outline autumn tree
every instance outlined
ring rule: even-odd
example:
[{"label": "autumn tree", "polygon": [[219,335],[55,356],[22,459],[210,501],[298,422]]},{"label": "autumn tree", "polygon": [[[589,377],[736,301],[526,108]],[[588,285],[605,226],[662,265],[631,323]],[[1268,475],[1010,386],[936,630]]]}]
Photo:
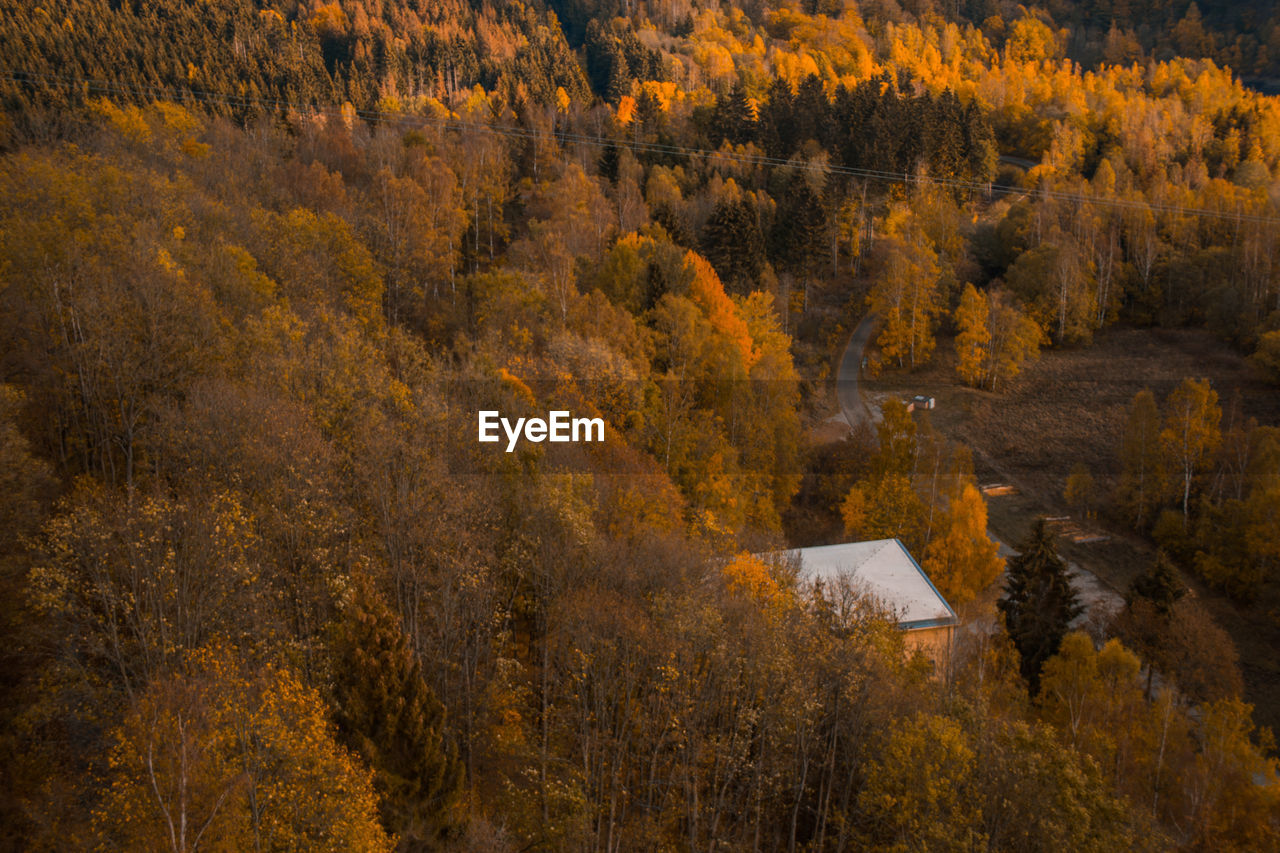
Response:
[{"label": "autumn tree", "polygon": [[373,214],[368,226],[373,243],[388,269],[386,280],[386,306],[388,322],[394,323],[422,311],[421,300],[426,296],[424,283],[430,282],[432,296],[438,296],[440,285],[446,281],[453,287],[463,231],[467,223],[458,195],[455,175],[442,158],[425,155],[420,145],[408,144],[406,148],[404,174],[398,176],[389,168],[382,169],[374,177],[370,191],[369,206]]},{"label": "autumn tree", "polygon": [[1151,391],[1144,389],[1136,394],[1131,402],[1121,444],[1121,457],[1122,471],[1118,487],[1118,497],[1136,527],[1141,528],[1150,517],[1151,511],[1158,506],[1165,489],[1165,473],[1160,441],[1160,420],[1155,398]]},{"label": "autumn tree", "polygon": [[1272,785],[1258,785],[1258,779],[1274,778],[1280,770],[1275,759],[1267,755],[1274,747],[1274,739],[1268,730],[1257,731],[1252,716],[1253,707],[1236,698],[1226,698],[1207,704],[1197,727],[1197,737],[1202,746],[1187,774],[1185,784],[1194,803],[1190,810],[1192,836],[1196,843],[1207,848],[1230,849],[1268,849],[1280,844],[1280,831],[1271,817],[1280,806],[1280,796]]},{"label": "autumn tree", "polygon": [[393,847],[377,821],[377,800],[366,770],[334,740],[323,701],[292,672],[270,663],[252,668],[232,651],[216,647],[192,653],[179,671],[164,675],[148,686],[112,732],[101,801],[94,811],[94,828],[105,845],[186,853],[202,849],[288,849],[388,851]]},{"label": "autumn tree", "polygon": [[1280,382],[1280,330],[1272,330],[1259,336],[1256,349],[1250,359],[1266,373],[1274,382]]},{"label": "autumn tree", "polygon": [[981,813],[970,800],[978,772],[975,749],[968,735],[958,723],[946,717],[922,713],[911,718],[898,721],[892,727],[882,754],[869,768],[868,781],[860,796],[860,803],[873,821],[876,843],[891,847],[931,849],[949,845],[959,838],[975,838],[980,831]]},{"label": "autumn tree", "polygon": [[955,340],[957,359],[957,372],[963,382],[972,386],[978,386],[985,377],[984,364],[988,356],[991,334],[989,326],[990,308],[987,300],[970,284],[966,284],[955,313],[955,322],[958,330]]},{"label": "autumn tree", "polygon": [[865,540],[900,538],[909,550],[918,553],[923,544],[925,517],[925,507],[909,478],[901,474],[890,474],[878,480],[862,482],[852,488],[842,503],[840,509],[847,534]]},{"label": "autumn tree", "polygon": [[877,448],[871,461],[871,475],[876,478],[891,475],[899,475],[911,479],[916,473],[919,448],[917,424],[904,402],[892,397],[882,405],[882,416],[876,427]]},{"label": "autumn tree", "polygon": [[979,768],[976,804],[980,809],[989,849],[1028,850],[1065,845],[1074,850],[1104,851],[1131,848],[1136,838],[1131,814],[1093,758],[1061,742],[1054,727],[1042,721],[1026,721],[993,715],[978,721],[976,733],[972,736]]},{"label": "autumn tree", "polygon": [[[132,490],[147,464],[155,412],[186,383],[215,369],[225,346],[216,329],[223,316],[204,278],[185,268],[181,226],[186,203],[164,180],[87,154],[70,157],[33,153],[28,159],[0,164],[5,199],[0,218],[6,237],[0,248],[10,300],[2,314],[5,359],[17,359],[40,372],[26,388],[33,405],[45,408],[50,445],[58,448],[59,461]],[[151,134],[146,113],[135,111],[140,133]]]},{"label": "autumn tree", "polygon": [[[1041,690],[1039,698],[1047,716],[1068,736],[1074,748],[1083,748],[1101,726],[1105,702],[1116,697],[1105,695],[1101,657],[1088,633],[1074,631],[1063,636],[1058,652],[1044,662],[1040,682]],[[1128,694],[1126,704],[1132,705],[1139,661],[1115,639],[1109,641],[1104,652],[1114,659],[1110,665],[1119,669],[1120,685]]]},{"label": "autumn tree", "polygon": [[90,673],[130,696],[137,696],[152,681],[175,667],[183,654],[215,640],[270,625],[255,599],[253,551],[254,538],[235,496],[224,493],[205,496],[203,500],[138,499],[131,505],[99,486],[78,491],[44,527],[39,541],[43,554],[27,583],[37,611],[64,624],[57,661],[77,673]]},{"label": "autumn tree", "polygon": [[1040,706],[1043,715],[1055,725],[1072,748],[1092,758],[1103,768],[1118,791],[1137,797],[1149,792],[1152,771],[1159,772],[1165,759],[1158,744],[1153,744],[1153,729],[1165,722],[1157,715],[1170,709],[1151,705],[1143,696],[1140,677],[1141,660],[1117,639],[1110,639],[1098,650],[1089,634],[1074,630],[1064,637],[1059,652],[1045,663],[1041,679]]},{"label": "autumn tree", "polygon": [[945,598],[954,605],[964,604],[996,580],[1004,564],[998,555],[998,543],[991,540],[987,531],[987,507],[981,492],[972,482],[966,482],[950,495],[940,530],[928,545],[924,554],[923,567]]},{"label": "autumn tree", "polygon": [[776,529],[781,526],[780,519],[800,485],[802,438],[798,415],[800,404],[800,378],[791,355],[792,340],[783,330],[772,299],[768,293],[757,292],[735,303],[752,341],[748,382],[735,384],[728,424],[729,439],[739,451],[744,473],[743,497],[753,505],[748,514],[761,529]]},{"label": "autumn tree", "polygon": [[958,330],[955,342],[958,357],[957,372],[967,384],[992,390],[1018,376],[1026,362],[1037,359],[1043,335],[1038,325],[1018,308],[1008,293],[994,288],[980,294],[972,285],[966,285],[955,314],[955,320]]},{"label": "autumn tree", "polygon": [[1059,236],[1059,244],[1046,243],[1021,255],[1006,274],[1006,284],[1029,308],[1045,333],[1057,343],[1087,341],[1091,336],[1097,319],[1096,296],[1091,265],[1074,242]]},{"label": "autumn tree", "polygon": [[1220,424],[1222,414],[1217,395],[1207,380],[1195,380],[1187,378],[1170,396],[1166,403],[1166,414],[1160,436],[1160,443],[1167,463],[1181,481],[1181,501],[1184,524],[1189,517],[1192,487],[1204,464],[1221,441]]},{"label": "autumn tree", "polygon": [[1053,535],[1042,518],[1038,518],[1027,538],[1019,544],[1019,553],[1008,560],[1008,580],[998,606],[1005,619],[1006,628],[1021,656],[1021,672],[1035,694],[1039,690],[1041,669],[1046,661],[1055,654],[1071,622],[1082,610],[1068,577],[1066,564],[1057,553]]},{"label": "autumn tree", "polygon": [[728,589],[733,593],[756,601],[766,609],[772,611],[779,611],[787,606],[791,599],[789,592],[784,586],[780,585],[771,568],[763,559],[750,554],[742,553],[729,560],[722,571]]},{"label": "autumn tree", "polygon": [[1083,516],[1088,517],[1093,516],[1096,488],[1096,484],[1092,474],[1083,463],[1075,463],[1067,479],[1063,493],[1063,498],[1065,502]]},{"label": "autumn tree", "polygon": [[879,317],[882,329],[877,339],[883,357],[911,367],[928,362],[935,345],[934,324],[942,305],[938,279],[940,272],[936,254],[922,234],[917,231],[907,236],[893,236],[883,240],[878,272],[867,298],[869,309]]},{"label": "autumn tree", "polygon": [[558,171],[538,183],[529,208],[529,234],[511,246],[512,257],[527,270],[541,276],[550,300],[559,310],[561,322],[567,319],[569,308],[577,294],[577,259],[584,256],[597,256],[602,253],[615,227],[613,206],[608,203],[596,181],[575,162],[565,162],[558,165]]}]

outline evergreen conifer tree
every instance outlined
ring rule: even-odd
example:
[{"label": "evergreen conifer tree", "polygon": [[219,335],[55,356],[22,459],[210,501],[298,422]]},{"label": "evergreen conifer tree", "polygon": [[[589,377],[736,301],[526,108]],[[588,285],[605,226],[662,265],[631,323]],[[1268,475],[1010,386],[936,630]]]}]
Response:
[{"label": "evergreen conifer tree", "polygon": [[812,139],[825,147],[834,143],[837,126],[833,119],[831,105],[827,97],[822,79],[814,74],[810,74],[802,81],[796,93],[793,103],[793,117],[795,141],[800,144]]},{"label": "evergreen conifer tree", "polygon": [[1185,595],[1186,589],[1180,580],[1176,570],[1165,553],[1161,551],[1147,569],[1132,582],[1126,600],[1131,607],[1135,601],[1146,600],[1160,616],[1168,617],[1177,601]]},{"label": "evergreen conifer tree", "polygon": [[339,732],[349,746],[361,754],[373,771],[383,827],[400,838],[400,850],[430,849],[452,829],[463,781],[462,765],[444,733],[444,709],[425,680],[407,638],[390,609],[368,591],[360,591],[349,609],[334,642],[335,707]]},{"label": "evergreen conifer tree", "polygon": [[729,291],[741,294],[749,293],[754,287],[763,265],[760,231],[751,210],[742,202],[721,200],[703,229],[703,254],[712,264]]},{"label": "evergreen conifer tree", "polygon": [[756,116],[744,88],[740,82],[735,82],[727,94],[717,98],[713,119],[713,141],[718,144],[722,140],[727,140],[736,145],[755,140]]},{"label": "evergreen conifer tree", "polygon": [[1187,593],[1174,566],[1162,550],[1148,568],[1131,583],[1126,598],[1126,608],[1120,615],[1117,625],[1118,632],[1126,644],[1138,652],[1147,665],[1146,696],[1150,698],[1154,673],[1157,669],[1167,674],[1173,674],[1177,668],[1176,632],[1172,631],[1174,619],[1174,606]]},{"label": "evergreen conifer tree", "polygon": [[1043,518],[1038,518],[1030,535],[1020,546],[1020,553],[1008,561],[1008,577],[1004,594],[997,605],[1005,617],[1006,628],[1021,656],[1021,673],[1030,685],[1033,694],[1038,692],[1040,675],[1043,663],[1056,653],[1070,623],[1083,610],[1069,582],[1065,563],[1057,553],[1053,534],[1047,527]]},{"label": "evergreen conifer tree", "polygon": [[786,191],[780,194],[779,213],[775,220],[771,235],[771,253],[783,265],[803,276],[810,277],[815,275],[827,253],[827,214],[821,199],[809,186],[803,177],[797,173],[788,183]]},{"label": "evergreen conifer tree", "polygon": [[609,144],[604,147],[598,162],[599,175],[613,184],[617,184],[619,163],[619,148],[613,144]]},{"label": "evergreen conifer tree", "polygon": [[774,79],[768,90],[765,101],[761,106],[757,131],[759,141],[769,156],[784,158],[791,157],[796,143],[794,113],[794,93],[787,82],[780,77]]}]

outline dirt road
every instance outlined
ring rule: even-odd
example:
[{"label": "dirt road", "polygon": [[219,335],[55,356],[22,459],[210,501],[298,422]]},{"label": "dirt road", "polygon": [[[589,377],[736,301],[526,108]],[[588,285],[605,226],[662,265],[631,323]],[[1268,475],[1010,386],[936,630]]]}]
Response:
[{"label": "dirt road", "polygon": [[[836,378],[837,398],[845,419],[852,430],[860,424],[865,423],[874,430],[875,420],[863,396],[859,385],[864,351],[874,332],[878,317],[872,313],[864,316],[854,330],[841,358]],[[1084,627],[1091,622],[1104,622],[1123,605],[1123,599],[1093,573],[1074,562],[1069,562],[1070,581],[1085,608],[1072,627]],[[1000,542],[1000,556],[1004,558],[1016,553],[1001,541],[996,531],[990,529],[988,533],[994,541]]]},{"label": "dirt road", "polygon": [[864,348],[871,338],[878,318],[873,314],[865,315],[854,330],[842,356],[837,373],[836,382],[838,402],[850,429],[856,429],[859,424],[865,423],[870,427],[875,426],[869,410],[860,393],[859,384]]}]

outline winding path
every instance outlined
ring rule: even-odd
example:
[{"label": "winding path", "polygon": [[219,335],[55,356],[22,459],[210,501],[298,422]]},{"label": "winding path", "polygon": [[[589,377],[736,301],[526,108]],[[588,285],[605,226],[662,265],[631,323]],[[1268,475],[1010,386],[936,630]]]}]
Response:
[{"label": "winding path", "polygon": [[1000,155],[998,159],[1000,163],[1016,166],[1025,170],[1029,170],[1038,166],[1041,162],[1026,158],[1009,155]]},{"label": "winding path", "polygon": [[864,349],[874,332],[877,316],[869,313],[856,326],[846,347],[839,365],[836,379],[837,397],[840,407],[851,430],[856,429],[859,424],[864,423],[874,431],[874,423],[869,410],[859,391],[859,380]]},{"label": "winding path", "polygon": [[[867,313],[855,328],[845,349],[838,367],[836,381],[838,403],[850,430],[856,430],[859,424],[865,423],[871,428],[874,436],[874,419],[859,390],[859,381],[864,348],[873,335],[878,317],[873,313]],[[1008,155],[1001,155],[998,161],[1025,169],[1033,168],[1039,163],[1029,159]]]},{"label": "winding path", "polygon": [[[859,382],[864,350],[874,334],[878,316],[868,313],[856,326],[842,355],[836,377],[837,398],[843,415],[852,431],[863,422],[870,428],[873,441],[875,437],[875,422],[869,407],[860,392]],[[1071,584],[1085,608],[1072,624],[1072,628],[1087,628],[1091,623],[1105,623],[1123,604],[1123,598],[1089,570],[1074,562],[1068,562],[1068,569]],[[988,528],[988,535],[999,544],[999,556],[1005,559],[1017,553],[1000,539],[994,530]]]}]

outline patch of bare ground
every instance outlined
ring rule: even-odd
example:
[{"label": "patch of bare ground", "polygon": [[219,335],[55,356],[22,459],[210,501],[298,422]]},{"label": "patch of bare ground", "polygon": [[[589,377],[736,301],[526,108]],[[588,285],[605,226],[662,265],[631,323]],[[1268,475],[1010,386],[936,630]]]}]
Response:
[{"label": "patch of bare ground", "polygon": [[[1103,510],[1099,518],[1070,518],[1061,526],[1072,535],[1061,537],[1063,555],[1090,571],[1119,594],[1154,557],[1154,545],[1105,512],[1120,471],[1119,446],[1130,400],[1143,388],[1151,388],[1160,403],[1186,377],[1209,378],[1226,412],[1236,405],[1243,419],[1253,417],[1263,424],[1280,425],[1280,392],[1264,381],[1241,355],[1204,330],[1111,329],[1099,334],[1091,346],[1047,351],[1015,381],[997,393],[967,388],[956,380],[953,341],[942,337],[932,364],[912,372],[888,372],[863,384],[871,400],[922,394],[937,398],[936,409],[920,415],[947,437],[964,442],[973,450],[976,471],[981,485],[1010,487],[988,497],[990,528],[1005,542],[1018,542],[1038,515],[1060,517],[1072,514],[1062,497],[1066,480],[1076,463],[1083,463],[1095,477]],[[1258,722],[1280,731],[1280,585],[1272,583],[1254,604],[1240,605],[1207,588],[1184,569],[1184,579],[1236,641],[1246,685],[1246,699],[1256,705]]]}]

